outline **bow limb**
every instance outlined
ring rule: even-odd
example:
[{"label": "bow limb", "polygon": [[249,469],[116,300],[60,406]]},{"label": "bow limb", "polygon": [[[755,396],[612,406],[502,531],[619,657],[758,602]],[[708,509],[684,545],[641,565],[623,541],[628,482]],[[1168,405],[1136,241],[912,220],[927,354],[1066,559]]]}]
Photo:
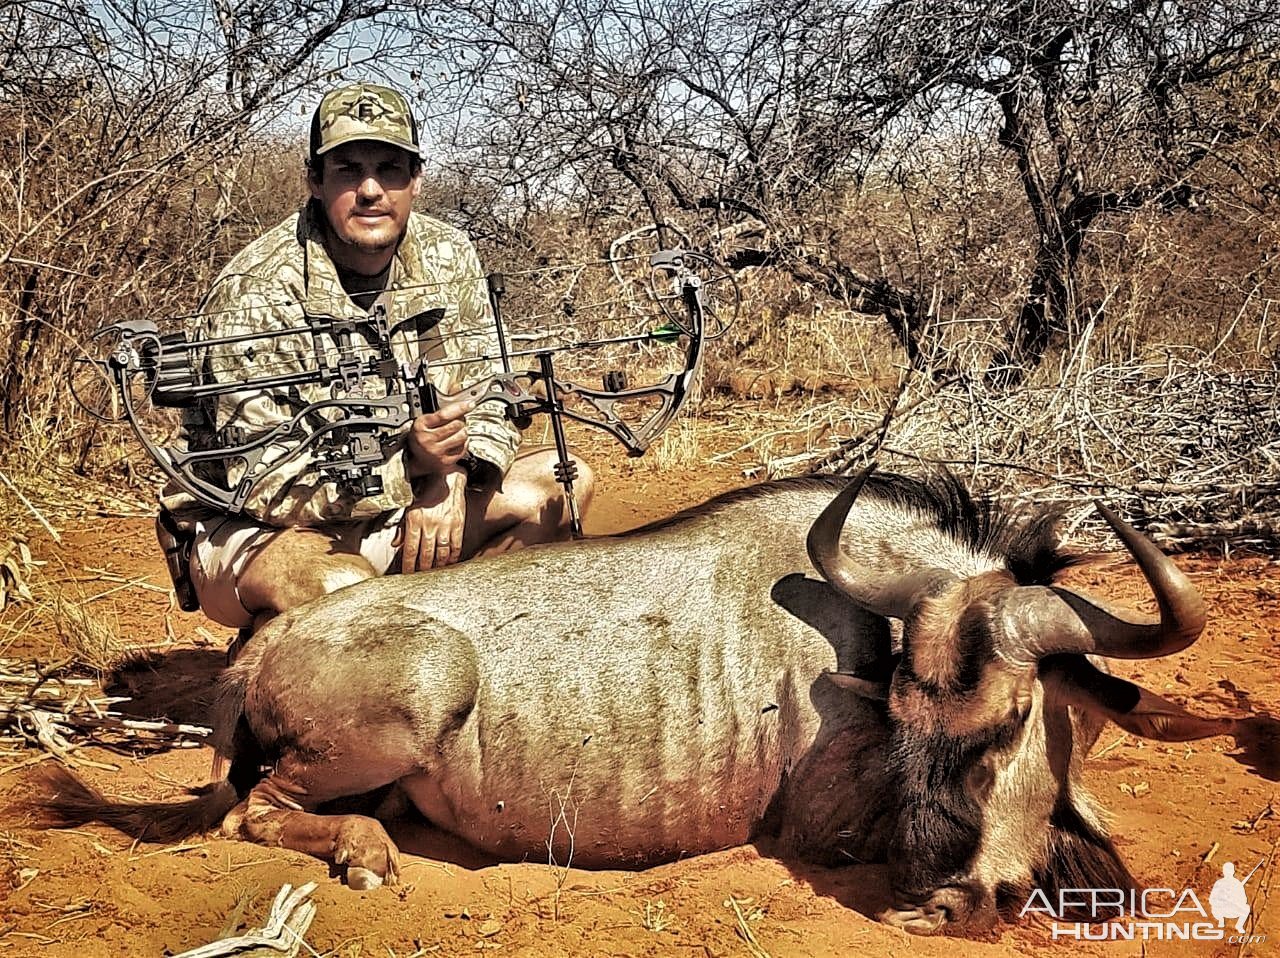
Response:
[{"label": "bow limb", "polygon": [[[661,382],[653,385],[618,391],[605,391],[569,383],[562,384],[559,390],[563,415],[578,422],[604,430],[617,438],[632,457],[642,455],[657,436],[670,424],[686,398],[696,370],[690,369],[669,376]],[[660,400],[660,406],[641,424],[633,429],[614,410],[615,404],[656,398]],[[572,397],[599,415],[589,415],[583,408],[566,405],[563,399]]]},{"label": "bow limb", "polygon": [[[683,370],[669,375],[660,382],[652,385],[614,391],[593,388],[571,383],[559,384],[557,405],[562,414],[581,423],[602,429],[617,438],[632,457],[640,456],[669,425],[679,412],[691,391],[701,361],[704,341],[703,330],[703,308],[699,283],[691,281],[684,284],[683,293],[690,320],[689,328],[682,328],[689,341]],[[644,422],[634,429],[626,424],[614,409],[617,404],[657,398],[661,404]],[[596,412],[597,416],[588,415],[583,409],[566,405],[564,398],[572,398]]]}]

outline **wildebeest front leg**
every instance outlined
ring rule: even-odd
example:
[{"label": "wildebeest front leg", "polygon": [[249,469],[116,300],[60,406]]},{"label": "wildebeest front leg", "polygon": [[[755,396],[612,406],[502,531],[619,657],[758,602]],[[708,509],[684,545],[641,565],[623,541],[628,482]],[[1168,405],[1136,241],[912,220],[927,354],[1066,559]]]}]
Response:
[{"label": "wildebeest front leg", "polygon": [[[244,802],[224,820],[224,832],[264,845],[288,848],[347,866],[347,885],[356,890],[374,889],[385,883],[396,884],[399,873],[398,850],[381,824],[373,818],[356,814],[322,815],[309,810],[336,796],[319,793],[308,785],[315,768],[296,761],[281,761],[275,771],[253,788]],[[368,789],[355,788],[351,791],[371,790],[387,782],[368,782]],[[325,768],[326,777],[333,775],[333,768]]]}]

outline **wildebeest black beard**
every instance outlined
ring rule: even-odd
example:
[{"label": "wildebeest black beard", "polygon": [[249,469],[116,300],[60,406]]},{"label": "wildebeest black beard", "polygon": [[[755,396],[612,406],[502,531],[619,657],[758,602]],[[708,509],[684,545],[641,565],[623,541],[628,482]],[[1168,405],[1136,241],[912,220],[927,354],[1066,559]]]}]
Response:
[{"label": "wildebeest black beard", "polygon": [[[1002,882],[997,891],[997,905],[1002,918],[1015,921],[1035,888],[1041,890],[1046,900],[1056,909],[1060,902],[1059,891],[1063,889],[1120,889],[1128,900],[1130,890],[1137,887],[1137,882],[1122,861],[1111,840],[1083,818],[1065,794],[1060,796],[1053,812],[1045,857],[1035,869],[1032,885],[1028,887]],[[1060,920],[1089,923],[1107,920],[1115,916],[1110,909],[1096,916],[1083,908],[1066,910],[1057,914]]]},{"label": "wildebeest black beard", "polygon": [[924,732],[893,722],[890,751],[894,780],[900,784],[901,806],[888,854],[894,891],[913,902],[925,899],[931,892],[965,874],[979,849],[983,832],[983,810],[965,785],[968,774],[987,751],[1008,745],[1018,735],[1020,723],[1011,721],[968,737]]}]

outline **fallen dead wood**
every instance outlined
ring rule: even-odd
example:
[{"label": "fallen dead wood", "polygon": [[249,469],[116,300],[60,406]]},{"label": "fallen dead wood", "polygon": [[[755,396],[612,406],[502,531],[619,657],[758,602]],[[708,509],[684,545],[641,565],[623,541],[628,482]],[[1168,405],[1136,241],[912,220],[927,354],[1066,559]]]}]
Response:
[{"label": "fallen dead wood", "polygon": [[[289,884],[283,885],[274,900],[267,920],[262,928],[245,934],[223,938],[208,944],[178,954],[173,958],[220,958],[224,956],[241,956],[245,958],[263,958],[267,956],[291,958],[297,955],[305,943],[304,936],[315,916],[316,904],[309,897],[317,886],[313,881],[295,889]],[[308,946],[308,953],[315,954]]]},{"label": "fallen dead wood", "polygon": [[[198,747],[212,730],[196,725],[126,717],[112,707],[129,700],[126,696],[107,696],[95,679],[63,674],[68,662],[42,668],[33,663],[0,658],[0,730],[6,740],[37,749],[71,766],[86,765],[109,767],[73,754],[77,749],[90,744],[118,750]],[[4,771],[31,763],[29,759]]]},{"label": "fallen dead wood", "polygon": [[1280,543],[1280,517],[1275,518],[1247,518],[1223,522],[1152,522],[1146,527],[1149,534],[1163,541],[1190,548],[1227,541],[1239,543],[1255,543],[1262,546],[1272,543]]}]

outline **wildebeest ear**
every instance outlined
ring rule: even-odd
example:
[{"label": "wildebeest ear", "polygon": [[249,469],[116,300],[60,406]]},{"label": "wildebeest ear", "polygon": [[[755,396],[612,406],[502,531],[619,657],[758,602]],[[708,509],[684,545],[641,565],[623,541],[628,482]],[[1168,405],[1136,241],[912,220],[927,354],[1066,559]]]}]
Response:
[{"label": "wildebeest ear", "polygon": [[1067,703],[1102,715],[1127,731],[1145,738],[1166,741],[1185,741],[1236,733],[1241,720],[1228,718],[1199,716],[1135,684],[1100,671],[1082,656],[1071,654],[1046,657],[1040,661],[1040,675],[1048,690]]},{"label": "wildebeest ear", "polygon": [[887,702],[889,694],[890,680],[875,680],[864,678],[853,673],[837,671],[827,671],[822,674],[835,685],[871,700],[881,702]]}]

